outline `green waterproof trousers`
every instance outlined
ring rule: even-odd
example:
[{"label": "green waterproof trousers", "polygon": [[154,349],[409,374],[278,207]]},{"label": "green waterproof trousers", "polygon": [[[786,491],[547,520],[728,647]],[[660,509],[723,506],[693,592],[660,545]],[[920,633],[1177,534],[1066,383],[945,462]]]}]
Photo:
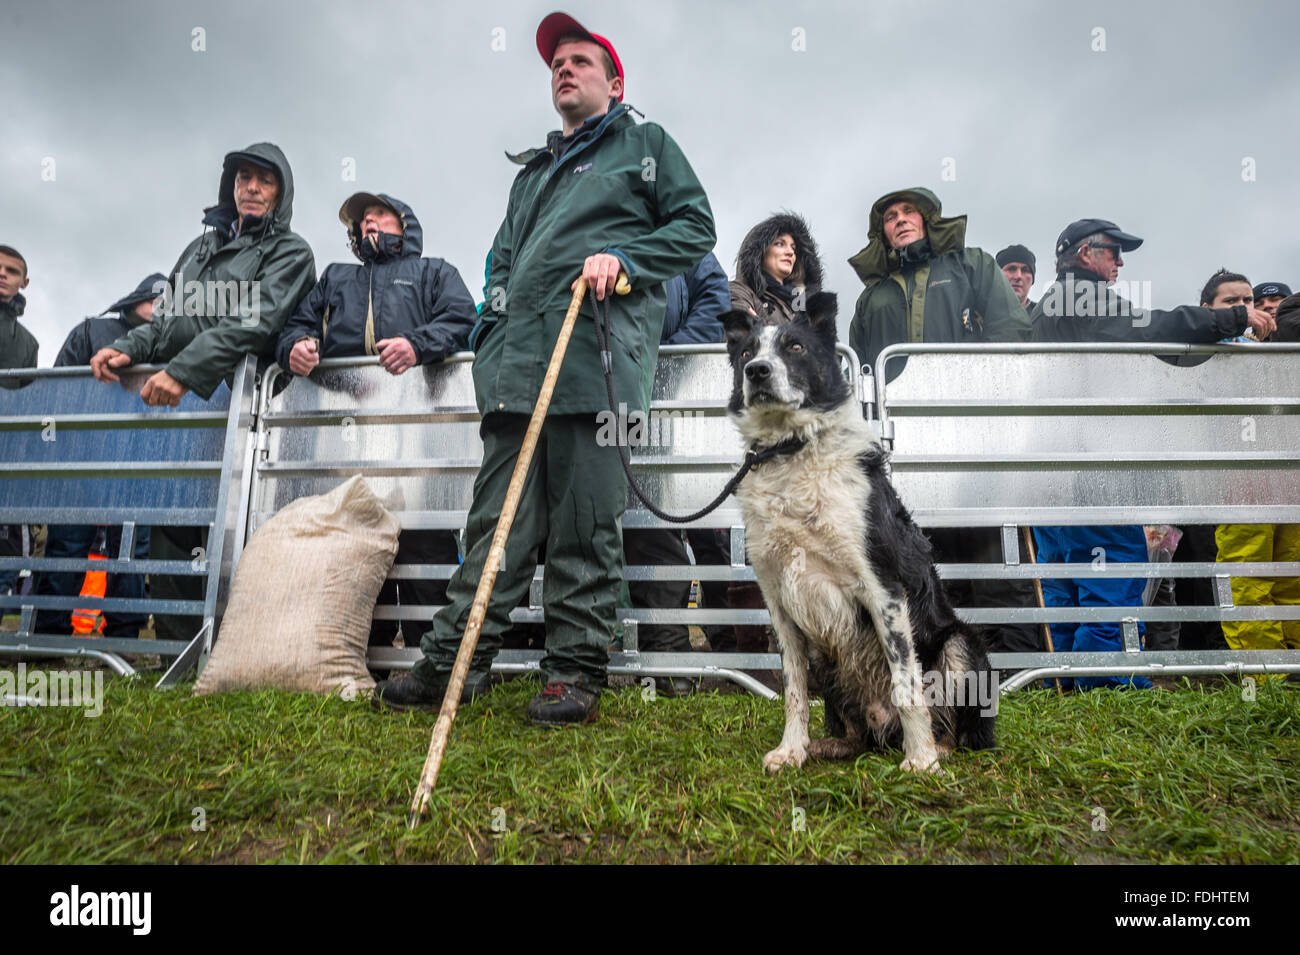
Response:
[{"label": "green waterproof trousers", "polygon": [[[538,547],[546,546],[543,598],[547,652],[540,666],[545,681],[571,683],[599,692],[604,686],[609,646],[616,633],[618,596],[623,572],[621,517],[626,505],[627,488],[617,445],[598,446],[595,414],[551,415],[545,421],[520,500],[471,665],[471,673],[486,674],[501,645],[501,635],[510,628],[509,614],[526,592],[533,575]],[[521,414],[491,413],[481,423],[484,454],[467,520],[464,562],[448,582],[446,607],[439,611],[420,644],[425,657],[414,666],[413,675],[431,685],[445,685],[450,676],[529,419]]]}]

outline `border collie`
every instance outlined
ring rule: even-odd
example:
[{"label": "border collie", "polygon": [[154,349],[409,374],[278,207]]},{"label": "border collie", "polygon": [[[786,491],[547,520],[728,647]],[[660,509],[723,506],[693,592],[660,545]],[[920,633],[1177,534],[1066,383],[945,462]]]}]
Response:
[{"label": "border collie", "polygon": [[[864,420],[841,371],[836,351],[836,295],[822,292],[811,295],[794,322],[773,324],[741,310],[723,316],[734,380],[729,410],[756,463],[736,491],[746,526],[747,550],[780,643],[785,687],[785,730],[779,746],[764,755],[764,767],[773,773],[786,765],[802,766],[808,756],[845,759],[870,749],[903,746],[905,771],[939,772],[938,760],[956,747],[979,749],[993,747],[996,687],[982,634],[957,619],[934,570],[930,543],[896,495],[886,471],[886,454]],[[824,693],[828,738],[809,740],[809,669]]]}]

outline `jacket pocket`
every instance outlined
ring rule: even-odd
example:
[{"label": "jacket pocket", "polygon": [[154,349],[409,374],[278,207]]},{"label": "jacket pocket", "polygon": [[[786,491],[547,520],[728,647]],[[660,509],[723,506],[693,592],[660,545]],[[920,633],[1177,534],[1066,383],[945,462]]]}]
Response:
[{"label": "jacket pocket", "polygon": [[486,319],[480,316],[474,325],[468,337],[468,347],[471,352],[477,352],[480,346],[498,325],[500,320],[496,319]]}]

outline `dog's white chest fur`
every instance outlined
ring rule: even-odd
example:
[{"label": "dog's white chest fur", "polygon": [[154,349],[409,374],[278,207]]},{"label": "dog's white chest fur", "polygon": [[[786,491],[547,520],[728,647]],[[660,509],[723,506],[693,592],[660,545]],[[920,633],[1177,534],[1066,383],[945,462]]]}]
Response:
[{"label": "dog's white chest fur", "polygon": [[865,558],[866,518],[871,487],[856,458],[873,438],[850,404],[846,404],[848,415],[838,414],[834,426],[817,433],[801,453],[763,463],[746,478],[738,492],[747,530],[747,553],[764,591],[777,591],[782,609],[809,639],[831,652],[854,632],[860,605],[856,597],[873,576]]}]

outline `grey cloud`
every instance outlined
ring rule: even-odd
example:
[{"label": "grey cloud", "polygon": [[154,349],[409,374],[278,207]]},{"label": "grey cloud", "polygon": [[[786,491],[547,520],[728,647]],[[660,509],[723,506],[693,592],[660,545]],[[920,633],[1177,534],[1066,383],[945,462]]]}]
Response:
[{"label": "grey cloud", "polygon": [[[884,191],[911,184],[933,187],[949,212],[970,215],[969,242],[992,251],[1016,240],[1037,251],[1039,291],[1051,279],[1051,243],[1067,221],[1088,215],[1110,218],[1148,241],[1129,258],[1122,278],[1150,280],[1157,306],[1191,302],[1207,276],[1223,264],[1259,280],[1299,281],[1300,243],[1288,221],[1300,198],[1293,97],[1300,71],[1286,46],[1300,22],[1294,8],[1247,3],[1179,4],[1097,3],[1083,10],[1030,3],[686,3],[575,4],[566,9],[617,44],[628,72],[628,100],[678,139],[709,192],[719,231],[718,256],[729,267],[747,227],[777,208],[795,208],[812,222],[847,317],[861,284],[845,262],[865,241],[866,209]],[[201,209],[213,201],[223,153],[264,138],[281,144],[295,169],[295,228],[312,244],[319,268],[349,255],[335,213],[354,189],[387,190],[411,203],[426,224],[426,250],[456,264],[474,291],[515,171],[501,153],[537,144],[556,123],[532,31],[554,3],[478,3],[50,3],[5,9],[0,20],[9,47],[0,69],[9,107],[0,239],[21,249],[31,264],[28,319],[47,366],[77,319],[97,312],[150,271],[167,269],[200,227]],[[45,156],[57,162],[55,182],[40,180]],[[1256,161],[1256,181],[1242,181],[1243,157]],[[205,29],[206,52],[191,50],[195,27]],[[1091,50],[1096,27],[1106,30],[1106,52]],[[356,182],[341,178],[347,158],[356,160]],[[955,160],[956,180],[942,179],[944,158]],[[492,50],[493,30],[504,30],[505,51]],[[804,32],[806,52],[793,50],[796,29]]]}]

